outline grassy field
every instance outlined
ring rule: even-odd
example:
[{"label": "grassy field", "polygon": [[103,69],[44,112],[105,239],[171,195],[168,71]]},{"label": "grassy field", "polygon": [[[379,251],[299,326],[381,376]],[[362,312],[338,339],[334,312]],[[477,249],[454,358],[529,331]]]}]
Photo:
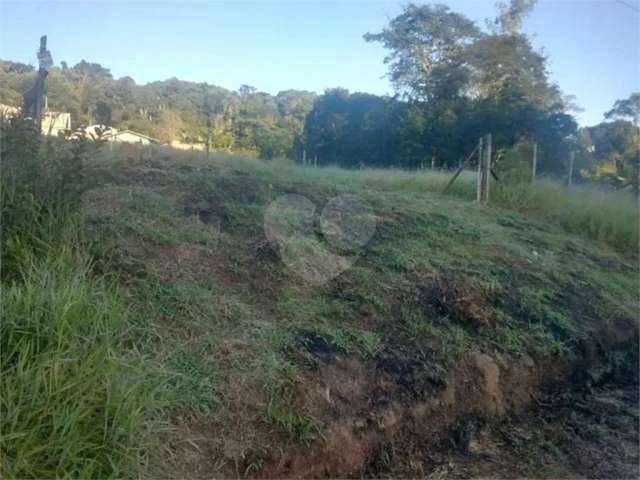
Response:
[{"label": "grassy field", "polygon": [[[267,163],[216,155],[209,162],[194,154],[151,149],[125,153],[117,150],[96,155],[86,169],[92,185],[83,194],[80,210],[57,220],[48,216],[27,235],[18,234],[2,239],[16,274],[2,278],[2,472],[5,477],[244,476],[331,475],[418,475],[421,471],[395,450],[419,451],[422,439],[406,422],[417,408],[474,378],[459,379],[466,364],[486,373],[497,367],[504,379],[535,368],[541,380],[526,387],[534,392],[550,370],[567,373],[578,363],[592,379],[627,374],[637,355],[638,267],[638,214],[632,199],[579,187],[569,190],[550,181],[495,189],[491,207],[474,204],[475,177],[464,174],[447,196],[440,193],[450,173],[297,167],[283,162]],[[462,392],[447,415],[454,424],[461,415],[490,416],[512,405],[507,393],[523,391],[511,385],[503,387],[505,399],[479,410],[466,405]],[[297,202],[274,212],[290,237],[279,243],[264,232],[274,206],[283,198]],[[356,211],[355,223],[325,207],[339,198],[367,208]],[[362,233],[363,218],[376,227],[353,246],[332,240],[332,225],[352,240]],[[407,437],[393,429],[396,424],[413,433]]]}]

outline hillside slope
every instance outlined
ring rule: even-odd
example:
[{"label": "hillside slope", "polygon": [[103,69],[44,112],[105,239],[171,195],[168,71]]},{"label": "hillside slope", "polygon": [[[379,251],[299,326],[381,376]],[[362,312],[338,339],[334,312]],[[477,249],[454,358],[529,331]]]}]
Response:
[{"label": "hillside slope", "polygon": [[[502,209],[481,207],[468,201],[391,184],[374,184],[356,172],[334,176],[225,158],[210,161],[164,152],[142,160],[104,161],[96,167],[96,186],[85,194],[85,220],[97,271],[117,278],[130,304],[133,323],[129,340],[165,377],[158,385],[163,401],[158,416],[166,425],[151,435],[146,463],[149,471],[182,477],[229,476],[289,477],[422,476],[441,472],[443,459],[432,453],[469,443],[468,425],[495,425],[498,418],[520,418],[534,400],[564,389],[637,383],[638,285],[637,259],[588,238],[569,234],[561,227]],[[540,465],[533,462],[498,470],[479,470],[484,475],[540,475]],[[447,476],[465,476],[465,467],[446,467]],[[587,474],[575,467],[571,474]]]}]

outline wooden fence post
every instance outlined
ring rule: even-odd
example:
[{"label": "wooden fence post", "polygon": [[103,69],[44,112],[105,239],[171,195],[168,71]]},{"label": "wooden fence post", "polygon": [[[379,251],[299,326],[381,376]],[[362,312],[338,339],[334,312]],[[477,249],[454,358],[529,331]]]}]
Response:
[{"label": "wooden fence post", "polygon": [[465,161],[460,160],[459,165],[457,170],[452,177],[445,187],[442,193],[446,193],[453,184],[465,167],[471,160],[476,151],[480,145],[477,145],[474,149],[469,155]]},{"label": "wooden fence post", "polygon": [[492,136],[489,132],[486,137],[485,157],[484,172],[484,186],[483,190],[484,194],[483,203],[485,205],[489,202],[490,180],[491,176],[490,173],[491,169],[492,149]]},{"label": "wooden fence post", "polygon": [[476,197],[477,202],[481,202],[481,177],[483,158],[483,139],[484,138],[480,137],[478,145],[478,160],[477,183],[477,199]]},{"label": "wooden fence post", "polygon": [[492,148],[492,139],[491,134],[487,134],[483,146],[483,154],[480,159],[479,182],[478,201],[485,206],[488,203],[489,199],[490,175]]},{"label": "wooden fence post", "polygon": [[536,177],[537,169],[537,142],[534,142],[533,147],[532,168],[532,181],[535,181]]},{"label": "wooden fence post", "polygon": [[303,149],[302,156],[302,165],[305,166],[306,166],[307,162],[306,155],[306,149]]},{"label": "wooden fence post", "polygon": [[640,147],[636,153],[636,160],[633,171],[633,178],[632,180],[634,197],[636,201],[640,200]]},{"label": "wooden fence post", "polygon": [[569,163],[568,180],[567,184],[570,186],[572,185],[573,170],[574,168],[575,154],[574,150],[571,150],[570,153]]}]

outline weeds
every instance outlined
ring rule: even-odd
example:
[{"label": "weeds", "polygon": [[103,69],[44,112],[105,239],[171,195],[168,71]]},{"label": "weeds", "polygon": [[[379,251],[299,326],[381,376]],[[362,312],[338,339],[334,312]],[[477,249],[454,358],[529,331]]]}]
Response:
[{"label": "weeds", "polygon": [[1,121],[1,157],[3,173],[1,181],[2,271],[0,350],[0,417],[2,421],[0,475],[10,478],[96,478],[136,476],[142,463],[147,429],[152,426],[151,417],[155,407],[154,387],[142,357],[134,351],[125,352],[122,345],[129,328],[126,306],[120,293],[109,283],[92,275],[92,264],[87,255],[78,208],[84,184],[82,165],[88,150],[85,144],[59,145],[51,141],[42,146],[27,120]]},{"label": "weeds", "polygon": [[0,341],[1,362],[0,415],[3,423],[0,444],[2,452],[2,476],[14,478],[50,478],[71,477],[94,478],[134,476],[140,461],[149,412],[153,410],[153,390],[142,367],[142,359],[133,352],[124,356],[118,344],[127,329],[126,309],[120,296],[104,282],[90,278],[90,265],[85,259],[77,260],[71,252],[64,252],[46,259],[28,264],[23,270],[21,281],[3,288],[1,301],[3,320]]},{"label": "weeds", "polygon": [[272,398],[268,404],[263,417],[264,422],[270,425],[274,425],[278,427],[288,435],[297,440],[308,444],[323,437],[322,429],[316,422],[302,414],[293,410],[283,398],[276,399]]}]

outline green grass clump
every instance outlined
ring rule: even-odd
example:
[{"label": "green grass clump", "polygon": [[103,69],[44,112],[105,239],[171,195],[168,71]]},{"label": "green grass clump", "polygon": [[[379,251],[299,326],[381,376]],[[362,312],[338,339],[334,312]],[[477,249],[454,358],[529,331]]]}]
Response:
[{"label": "green grass clump", "polygon": [[532,184],[501,185],[496,190],[493,197],[496,204],[557,223],[570,232],[585,235],[612,245],[620,249],[636,252],[639,244],[639,206],[628,193],[616,192],[607,192],[592,186],[574,186],[570,189],[556,181],[548,180],[539,180]]},{"label": "green grass clump", "polygon": [[322,427],[312,419],[299,412],[297,412],[285,401],[281,398],[277,399],[272,398],[267,407],[263,416],[263,420],[266,424],[276,426],[293,439],[307,443],[307,444],[322,437],[323,433]]},{"label": "green grass clump", "polygon": [[145,382],[146,377],[134,352],[124,356],[117,344],[126,331],[127,313],[121,298],[106,282],[91,278],[89,262],[64,252],[25,267],[21,281],[3,287],[1,301],[3,316],[0,337],[0,417],[2,421],[2,435],[0,439],[2,476],[9,478],[97,478],[134,476],[141,457],[146,416],[152,407],[151,390]]},{"label": "green grass clump", "polygon": [[[570,232],[584,235],[609,244],[621,250],[636,252],[639,244],[639,206],[629,193],[605,191],[595,186],[585,185],[575,185],[570,188],[558,181],[550,179],[540,179],[533,183],[518,181],[508,181],[508,175],[500,182],[493,182],[491,189],[491,204],[513,210],[558,224]],[[362,192],[372,189],[379,191],[405,193],[441,193],[453,175],[453,171],[431,170],[373,169],[349,170],[337,167],[306,168],[283,162],[267,164],[253,161],[241,161],[236,163],[238,167],[254,172],[268,180],[288,179],[293,182],[321,183],[340,189]],[[470,201],[476,199],[476,173],[471,170],[465,170],[446,194]]]}]

